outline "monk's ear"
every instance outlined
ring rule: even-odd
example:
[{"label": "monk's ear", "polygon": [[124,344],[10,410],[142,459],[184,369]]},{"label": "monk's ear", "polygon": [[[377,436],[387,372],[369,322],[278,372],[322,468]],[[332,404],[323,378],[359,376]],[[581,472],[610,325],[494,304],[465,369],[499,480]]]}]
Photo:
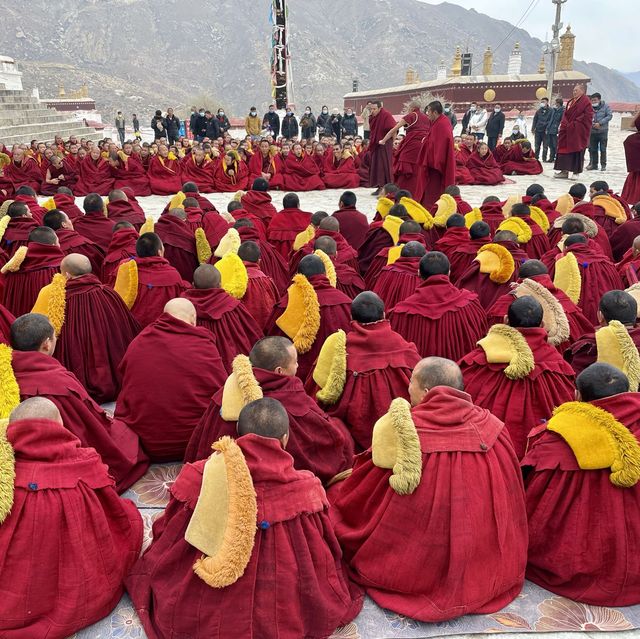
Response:
[{"label": "monk's ear", "polygon": [[597,312],[597,316],[598,324],[602,325],[606,325],[603,314],[602,313],[599,309]]},{"label": "monk's ear", "polygon": [[508,316],[509,315],[505,315],[503,318],[503,324],[508,325],[509,325]]},{"label": "monk's ear", "polygon": [[288,432],[279,440],[284,451],[286,449],[289,439],[289,434]]}]

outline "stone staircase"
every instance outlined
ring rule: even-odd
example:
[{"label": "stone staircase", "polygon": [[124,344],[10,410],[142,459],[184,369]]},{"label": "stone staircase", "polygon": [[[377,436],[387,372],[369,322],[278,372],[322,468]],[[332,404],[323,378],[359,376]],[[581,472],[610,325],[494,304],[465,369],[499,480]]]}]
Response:
[{"label": "stone staircase", "polygon": [[93,140],[101,139],[104,135],[61,112],[48,108],[34,97],[27,91],[21,90],[7,90],[0,84],[0,141],[8,147],[16,143],[24,143],[29,144],[32,139],[40,141],[52,141],[55,135],[59,135],[66,140],[71,134]]}]

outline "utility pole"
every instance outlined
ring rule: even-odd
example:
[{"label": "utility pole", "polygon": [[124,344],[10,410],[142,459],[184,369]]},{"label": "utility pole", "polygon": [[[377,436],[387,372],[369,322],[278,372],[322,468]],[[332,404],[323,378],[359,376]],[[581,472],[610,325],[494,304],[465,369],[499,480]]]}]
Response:
[{"label": "utility pole", "polygon": [[272,93],[278,109],[285,109],[288,104],[294,101],[293,92],[292,69],[289,44],[288,23],[288,12],[286,0],[272,0],[270,15],[270,21],[272,28],[271,78],[272,86]]},{"label": "utility pole", "polygon": [[553,36],[551,42],[546,42],[543,47],[543,54],[549,56],[549,63],[547,67],[547,98],[552,102],[554,78],[557,65],[558,56],[561,48],[559,36],[563,25],[561,18],[562,5],[568,0],[552,0],[552,3],[556,5],[556,12],[555,21],[552,27],[552,32]]}]

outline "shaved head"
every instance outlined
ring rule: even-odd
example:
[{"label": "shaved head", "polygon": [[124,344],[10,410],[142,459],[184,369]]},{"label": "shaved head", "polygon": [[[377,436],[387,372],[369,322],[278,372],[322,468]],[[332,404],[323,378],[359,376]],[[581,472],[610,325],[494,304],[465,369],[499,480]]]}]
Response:
[{"label": "shaved head", "polygon": [[412,405],[417,405],[428,391],[437,386],[443,386],[453,388],[460,391],[464,391],[464,385],[462,373],[459,367],[454,361],[438,357],[428,357],[418,362],[413,371],[409,388]]},{"label": "shaved head", "polygon": [[108,198],[109,202],[118,201],[126,201],[128,200],[127,196],[125,192],[119,189],[114,189],[109,193]]},{"label": "shaved head", "polygon": [[494,237],[494,242],[517,242],[517,235],[511,231],[505,230],[501,230],[496,233]]},{"label": "shaved head", "polygon": [[[252,366],[258,368],[265,370],[277,372],[288,373],[282,371],[290,371],[294,365],[297,371],[297,353],[293,344],[288,338],[277,336],[263,338],[256,343],[251,350],[249,357]],[[291,375],[295,375],[294,371]]]},{"label": "shaved head", "polygon": [[187,197],[182,203],[185,209],[188,208],[199,208],[199,204],[197,198]]},{"label": "shaved head", "polygon": [[404,245],[401,250],[401,257],[422,257],[427,253],[426,247],[419,242],[415,241],[411,241]]},{"label": "shaved head", "polygon": [[544,263],[538,260],[530,259],[525,262],[520,268],[519,275],[520,279],[530,278],[539,275],[543,275],[548,273],[548,270]]},{"label": "shaved head", "polygon": [[320,221],[319,227],[320,229],[327,230],[334,232],[340,232],[340,226],[339,221],[336,217],[329,216]]},{"label": "shaved head", "polygon": [[43,419],[57,422],[62,425],[63,421],[57,406],[50,400],[44,397],[37,396],[25,400],[18,405],[11,413],[9,419],[9,423],[27,419]]},{"label": "shaved head", "polygon": [[317,239],[314,243],[314,249],[318,249],[323,251],[327,255],[331,256],[336,255],[337,251],[337,245],[334,239],[326,236],[322,236]]},{"label": "shaved head", "polygon": [[41,244],[54,246],[59,244],[58,237],[53,229],[45,226],[38,226],[29,233],[28,240],[30,242],[35,242]]},{"label": "shaved head", "polygon": [[60,270],[63,275],[71,277],[77,277],[92,273],[92,268],[89,259],[84,255],[76,253],[72,253],[63,258],[60,266]]},{"label": "shaved head", "polygon": [[163,311],[168,314],[184,322],[193,326],[196,326],[197,313],[194,305],[190,300],[183,298],[174,298],[165,304]]},{"label": "shaved head", "polygon": [[282,404],[276,399],[266,397],[247,404],[240,412],[237,423],[237,431],[239,436],[254,434],[263,437],[276,439],[281,441],[285,446],[289,431],[289,420],[288,415]]},{"label": "shaved head", "polygon": [[184,209],[180,208],[173,208],[168,211],[168,215],[170,215],[174,217],[176,217],[184,221],[187,219],[187,216]]},{"label": "shaved head", "polygon": [[220,288],[221,280],[221,274],[215,266],[207,264],[203,264],[194,270],[193,282],[196,289],[215,289]]}]

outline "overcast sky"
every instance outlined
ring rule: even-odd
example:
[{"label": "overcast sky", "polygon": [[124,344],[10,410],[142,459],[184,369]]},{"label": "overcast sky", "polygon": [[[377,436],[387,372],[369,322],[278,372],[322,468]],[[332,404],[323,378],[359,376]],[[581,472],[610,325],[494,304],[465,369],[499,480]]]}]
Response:
[{"label": "overcast sky", "polygon": [[[637,30],[634,34],[640,4],[640,0],[569,0],[562,7],[562,21],[565,25],[570,24],[577,37],[575,58],[581,60],[595,62],[624,71],[640,71],[640,49]],[[530,5],[531,0],[448,0],[452,3],[516,24]],[[539,0],[520,27],[544,41],[546,33],[551,35],[551,25],[555,19],[555,7],[550,0]],[[442,0],[421,0],[430,4],[440,4]]]}]

